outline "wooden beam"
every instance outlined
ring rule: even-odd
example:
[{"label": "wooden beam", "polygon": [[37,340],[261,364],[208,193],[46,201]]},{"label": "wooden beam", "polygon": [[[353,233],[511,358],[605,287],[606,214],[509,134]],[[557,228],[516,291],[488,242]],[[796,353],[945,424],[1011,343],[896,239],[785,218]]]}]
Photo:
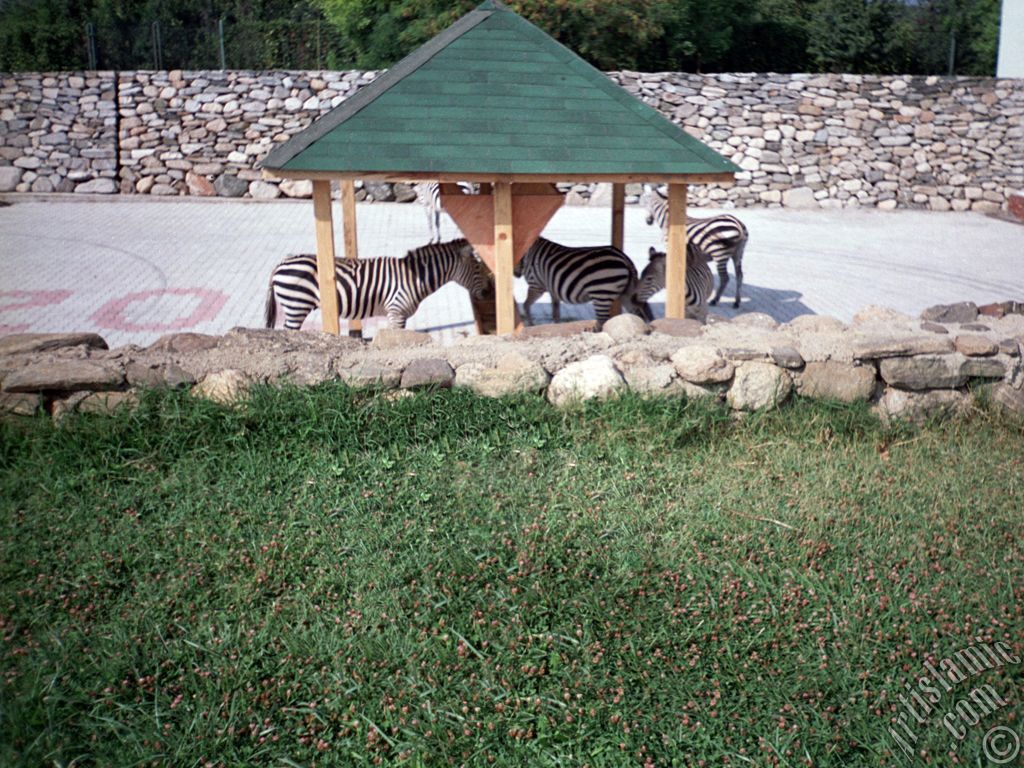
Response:
[{"label": "wooden beam", "polygon": [[303,180],[316,180],[361,179],[369,181],[414,183],[421,182],[453,182],[462,181],[482,183],[589,183],[595,182],[669,184],[673,183],[731,185],[735,182],[734,173],[656,174],[633,173],[627,174],[515,174],[478,173],[400,172],[348,171],[308,171],[263,168],[262,173],[263,177],[270,180],[292,179]]},{"label": "wooden beam", "polygon": [[494,227],[496,311],[496,330],[499,335],[512,334],[515,329],[515,317],[516,313],[513,292],[513,270],[514,264],[513,241],[514,233],[512,203],[512,185],[504,182],[494,184]]},{"label": "wooden beam", "polygon": [[670,184],[668,190],[668,243],[666,267],[666,317],[678,319],[685,317],[686,303],[686,287],[685,283],[687,252],[686,212],[687,198],[687,184]]},{"label": "wooden beam", "polygon": [[612,203],[611,210],[612,214],[611,227],[611,242],[613,246],[621,250],[623,248],[624,234],[624,216],[625,194],[625,185],[621,183],[613,183],[612,188]]},{"label": "wooden beam", "polygon": [[[356,211],[355,189],[353,180],[348,179],[340,181],[341,203],[343,218],[344,254],[346,259],[358,259],[358,245]],[[362,338],[362,325],[360,319],[350,319],[348,323],[349,336],[355,338]]]},{"label": "wooden beam", "polygon": [[335,269],[335,253],[330,181],[325,180],[313,180],[313,196],[316,231],[318,278],[323,331],[337,335],[339,331],[339,313]]}]

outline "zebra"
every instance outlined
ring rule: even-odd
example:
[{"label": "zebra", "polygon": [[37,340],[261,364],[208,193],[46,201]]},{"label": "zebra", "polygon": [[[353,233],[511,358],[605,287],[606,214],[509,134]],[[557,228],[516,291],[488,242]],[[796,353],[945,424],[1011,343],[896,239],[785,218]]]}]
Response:
[{"label": "zebra", "polygon": [[[430,183],[416,183],[415,188],[418,203],[423,206],[427,214],[430,243],[439,243],[442,235],[440,230],[442,209],[440,183],[432,182]],[[475,190],[473,185],[467,182],[458,183],[464,194],[473,194]]]},{"label": "zebra", "polygon": [[[743,280],[742,260],[749,234],[744,224],[735,216],[724,214],[704,219],[689,218],[687,224],[687,241],[693,244],[696,252],[703,255],[706,260],[715,262],[719,279],[717,289],[708,304],[716,306],[729,280],[727,265],[731,258],[736,276],[736,291],[733,306],[737,309],[740,305]],[[646,221],[648,225],[656,223],[665,235],[667,231],[668,200],[659,190],[653,189],[647,196],[648,215]]]},{"label": "zebra", "polygon": [[[713,289],[713,277],[706,260],[698,256],[694,246],[688,243],[685,284],[686,288],[685,315],[706,322],[708,299]],[[641,274],[633,300],[646,308],[648,300],[666,285],[666,254],[651,247],[649,251],[649,262]],[[648,308],[647,313],[652,314]]]},{"label": "zebra", "polygon": [[[480,261],[472,247],[464,238],[445,243],[429,244],[409,251],[404,258],[385,257],[373,259],[335,259],[336,286],[338,293],[339,318],[361,319],[386,313],[391,328],[403,328],[422,300],[453,279],[467,289],[475,300],[483,298],[489,285]],[[271,273],[265,311],[266,328],[273,328],[276,323],[276,302],[280,302],[284,311],[286,329],[298,330],[307,316],[320,304],[316,256],[307,254],[286,257]]]},{"label": "zebra", "polygon": [[533,324],[530,308],[539,297],[546,293],[551,295],[553,322],[560,322],[560,301],[574,304],[592,302],[599,328],[607,321],[613,303],[621,298],[623,310],[639,315],[646,320],[652,319],[646,306],[637,306],[633,299],[638,280],[636,268],[627,255],[614,246],[567,247],[539,237],[514,269],[513,276],[525,278],[529,286],[528,295],[522,306],[524,318],[529,325]]}]

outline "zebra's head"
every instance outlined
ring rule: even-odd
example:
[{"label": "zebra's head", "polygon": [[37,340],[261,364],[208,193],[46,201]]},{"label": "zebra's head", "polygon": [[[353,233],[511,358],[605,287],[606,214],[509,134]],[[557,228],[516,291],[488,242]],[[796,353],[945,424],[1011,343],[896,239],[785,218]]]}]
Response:
[{"label": "zebra's head", "polygon": [[651,247],[649,251],[649,262],[640,275],[635,296],[637,302],[646,302],[656,293],[665,287],[666,254]]},{"label": "zebra's head", "polygon": [[479,300],[484,298],[490,285],[490,274],[470,243],[463,241],[459,248],[458,262],[454,276],[455,281],[467,289],[472,297]]}]

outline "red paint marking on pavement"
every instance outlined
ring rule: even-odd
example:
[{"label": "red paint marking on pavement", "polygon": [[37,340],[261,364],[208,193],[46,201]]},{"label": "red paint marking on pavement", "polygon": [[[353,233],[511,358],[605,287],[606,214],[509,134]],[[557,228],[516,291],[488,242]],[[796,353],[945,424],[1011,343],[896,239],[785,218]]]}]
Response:
[{"label": "red paint marking on pavement", "polygon": [[[152,331],[156,332],[186,329],[205,321],[213,320],[227,301],[228,296],[218,291],[196,288],[183,288],[181,289],[162,289],[131,293],[110,301],[92,315],[91,320],[101,327],[125,331]],[[134,303],[167,295],[174,296],[198,296],[201,302],[189,316],[177,318],[166,323],[135,324],[125,317],[126,310]]]},{"label": "red paint marking on pavement", "polygon": [[69,290],[48,291],[44,290],[16,290],[12,291],[0,291],[0,311],[7,311],[17,309],[46,306],[57,304],[71,296],[73,292]]}]

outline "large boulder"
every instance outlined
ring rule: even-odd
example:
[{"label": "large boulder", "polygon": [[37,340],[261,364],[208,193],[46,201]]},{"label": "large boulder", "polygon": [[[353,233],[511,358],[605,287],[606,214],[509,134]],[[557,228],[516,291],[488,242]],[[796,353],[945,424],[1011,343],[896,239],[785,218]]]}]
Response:
[{"label": "large boulder", "polygon": [[455,380],[455,373],[448,361],[440,358],[423,358],[411,362],[404,370],[401,380],[401,388],[410,389],[428,387],[450,388]]},{"label": "large boulder", "polygon": [[201,382],[192,388],[191,392],[193,396],[207,399],[225,405],[233,405],[245,399],[253,383],[249,375],[240,370],[230,369],[208,374]]},{"label": "large boulder", "polygon": [[646,335],[649,331],[647,324],[639,317],[633,314],[624,312],[607,320],[601,330],[617,341],[622,342]]},{"label": "large boulder", "polygon": [[873,366],[856,366],[839,362],[827,361],[808,363],[799,379],[798,392],[801,396],[817,399],[839,400],[845,402],[865,401],[870,399],[874,392],[876,384],[876,374]]},{"label": "large boulder", "polygon": [[778,406],[788,398],[792,389],[792,382],[789,375],[783,369],[771,364],[759,362],[745,362],[736,368],[735,375],[727,396],[727,401],[734,410],[753,411]]},{"label": "large boulder", "polygon": [[125,383],[125,375],[123,366],[120,362],[105,360],[75,359],[38,361],[10,373],[3,381],[3,390],[9,392],[42,392],[46,391],[107,390],[117,389]]},{"label": "large boulder", "polygon": [[955,390],[935,390],[924,392],[915,392],[892,388],[888,388],[880,399],[876,410],[882,421],[887,423],[893,420],[901,420],[917,422],[954,414],[964,407],[967,402],[967,395]]},{"label": "large boulder", "polygon": [[489,397],[497,397],[525,393],[539,393],[547,387],[551,377],[542,365],[517,353],[511,353],[502,357],[494,368],[481,367],[475,373],[471,370],[462,371],[473,365],[463,366],[458,370],[461,374],[456,380],[457,384],[469,386],[478,394]]},{"label": "large boulder", "polygon": [[605,355],[594,355],[582,361],[572,363],[556,373],[552,379],[547,391],[548,400],[556,406],[560,406],[580,401],[594,399],[606,399],[625,390],[627,385],[611,358]]},{"label": "large boulder", "polygon": [[734,365],[723,357],[717,349],[713,348],[695,345],[680,348],[671,356],[671,360],[679,376],[686,381],[696,384],[711,384],[727,382],[732,378],[735,369]]},{"label": "large boulder", "polygon": [[900,357],[883,359],[878,366],[882,377],[890,386],[908,390],[956,389],[966,383],[968,377],[962,371],[964,360],[963,356],[956,354],[950,355],[920,355],[912,357]]},{"label": "large boulder", "polygon": [[973,302],[961,302],[956,304],[946,305],[935,305],[924,310],[921,314],[921,320],[943,323],[967,323],[974,322],[978,316],[978,306]]}]

